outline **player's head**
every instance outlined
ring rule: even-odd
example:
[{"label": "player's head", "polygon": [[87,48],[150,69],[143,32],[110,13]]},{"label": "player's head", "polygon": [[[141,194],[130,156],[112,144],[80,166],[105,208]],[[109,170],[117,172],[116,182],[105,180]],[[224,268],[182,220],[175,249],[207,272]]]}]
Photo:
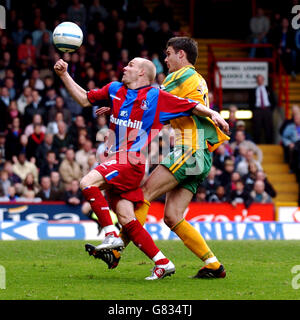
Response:
[{"label": "player's head", "polygon": [[122,81],[125,85],[129,86],[133,84],[139,84],[143,85],[150,84],[155,81],[154,80],[156,75],[156,69],[154,64],[149,60],[142,58],[137,57],[137,58],[132,59],[128,64],[123,70],[123,74]]},{"label": "player's head", "polygon": [[188,64],[195,65],[198,54],[198,46],[196,41],[191,38],[187,37],[174,37],[169,39],[166,46],[166,56],[165,61],[167,65],[170,72],[173,72],[177,70]]}]

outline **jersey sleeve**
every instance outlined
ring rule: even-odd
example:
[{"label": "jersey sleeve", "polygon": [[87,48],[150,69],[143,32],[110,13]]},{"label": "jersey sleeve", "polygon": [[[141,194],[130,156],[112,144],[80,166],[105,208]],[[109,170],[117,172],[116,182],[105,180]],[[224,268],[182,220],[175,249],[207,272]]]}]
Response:
[{"label": "jersey sleeve", "polygon": [[111,82],[100,89],[90,90],[92,91],[87,92],[87,97],[88,101],[92,104],[94,104],[99,101],[108,99],[109,97],[109,88],[111,84]]},{"label": "jersey sleeve", "polygon": [[181,98],[160,90],[159,95],[158,101],[159,115],[160,122],[164,124],[173,119],[185,116],[189,116],[191,115],[194,108],[198,103],[197,101],[194,101],[190,99],[185,99]]}]

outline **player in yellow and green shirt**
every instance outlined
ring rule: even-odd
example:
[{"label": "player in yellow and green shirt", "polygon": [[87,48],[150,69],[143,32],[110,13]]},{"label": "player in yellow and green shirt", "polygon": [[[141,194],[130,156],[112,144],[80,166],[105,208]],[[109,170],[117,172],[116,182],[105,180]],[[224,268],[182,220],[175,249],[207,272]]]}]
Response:
[{"label": "player in yellow and green shirt", "polygon": [[[220,144],[229,139],[214,123],[214,116],[224,131],[228,132],[228,126],[225,120],[221,121],[218,113],[211,111],[211,118],[199,117],[194,115],[170,120],[170,124],[175,131],[175,146],[173,151],[167,155],[151,174],[142,187],[144,194],[144,204],[134,212],[138,220],[144,225],[151,202],[166,192],[166,200],[164,214],[164,220],[170,229],[177,234],[187,247],[206,264],[195,274],[195,278],[223,278],[226,274],[225,270],[208,246],[199,232],[190,224],[183,217],[185,211],[197,190],[199,185],[207,176],[212,165],[211,154]],[[196,71],[194,67],[198,52],[197,42],[187,37],[175,37],[168,40],[165,60],[170,73],[163,82],[162,89],[181,98],[188,98],[199,102],[209,108],[208,95],[208,90],[205,80]],[[106,256],[100,257],[112,268],[116,267],[120,258],[120,253],[114,250],[105,254]],[[126,244],[126,236],[121,233],[121,237]]]}]

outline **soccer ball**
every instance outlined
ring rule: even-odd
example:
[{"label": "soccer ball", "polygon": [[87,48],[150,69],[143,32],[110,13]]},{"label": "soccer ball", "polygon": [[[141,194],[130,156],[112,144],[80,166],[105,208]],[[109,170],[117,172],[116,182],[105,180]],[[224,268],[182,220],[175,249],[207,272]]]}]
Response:
[{"label": "soccer ball", "polygon": [[65,52],[73,52],[78,49],[81,45],[83,40],[83,34],[81,28],[76,24],[72,22],[63,22],[58,25],[55,29],[53,33],[53,42],[54,44],[60,51]]}]

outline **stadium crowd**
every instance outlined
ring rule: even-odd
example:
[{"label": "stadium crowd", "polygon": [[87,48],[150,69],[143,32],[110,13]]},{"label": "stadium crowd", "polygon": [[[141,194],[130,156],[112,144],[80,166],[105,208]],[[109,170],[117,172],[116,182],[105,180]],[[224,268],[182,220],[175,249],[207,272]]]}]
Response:
[{"label": "stadium crowd", "polygon": [[[168,72],[163,62],[165,44],[170,37],[180,34],[180,24],[173,19],[171,1],[164,0],[150,13],[144,5],[142,1],[116,1],[112,2],[95,0],[88,3],[74,0],[70,3],[53,0],[39,3],[32,2],[29,16],[24,8],[12,8],[8,13],[7,30],[0,30],[0,201],[14,202],[19,201],[64,201],[71,205],[83,204],[84,201],[79,186],[79,179],[98,164],[105,147],[104,141],[108,131],[109,118],[105,116],[96,117],[95,110],[102,105],[82,109],[69,95],[53,71],[53,64],[61,57],[69,64],[69,72],[78,84],[87,90],[91,90],[121,78],[123,68],[133,56],[145,57],[153,61],[157,69],[156,86],[160,85]],[[263,155],[246,128],[245,122],[235,118],[236,106],[231,105],[229,121],[231,131],[231,140],[218,148],[213,155],[213,166],[207,180],[203,183],[193,201],[200,202],[228,202],[233,204],[242,203],[248,208],[252,202],[269,203],[276,196],[276,192],[267,178],[261,165]],[[60,22],[65,20],[74,21],[80,25],[84,33],[84,43],[76,53],[59,53],[52,45],[52,31]],[[164,143],[174,144],[174,131],[167,127],[160,134],[159,141],[152,143],[149,151],[146,178],[164,155]],[[284,146],[287,147],[287,159],[292,159],[290,150],[295,150],[296,141],[292,141],[293,147],[286,136],[292,136],[299,141],[299,116],[295,116],[282,132]],[[152,158],[158,159],[154,164],[150,163]],[[289,128],[291,135],[286,133]]]},{"label": "stadium crowd", "polygon": [[[286,71],[294,77],[298,73],[300,72],[299,64],[300,54],[300,29],[293,28],[292,22],[295,17],[292,12],[292,7],[299,5],[299,0],[294,0],[289,3],[290,6],[284,10],[275,9],[269,10],[265,10],[261,7],[257,7],[256,14],[252,16],[249,23],[250,31],[250,42],[254,44],[265,44],[269,43],[274,46],[284,66]],[[258,48],[252,47],[248,55],[253,58],[256,57],[269,57],[272,53],[269,48]]]}]

